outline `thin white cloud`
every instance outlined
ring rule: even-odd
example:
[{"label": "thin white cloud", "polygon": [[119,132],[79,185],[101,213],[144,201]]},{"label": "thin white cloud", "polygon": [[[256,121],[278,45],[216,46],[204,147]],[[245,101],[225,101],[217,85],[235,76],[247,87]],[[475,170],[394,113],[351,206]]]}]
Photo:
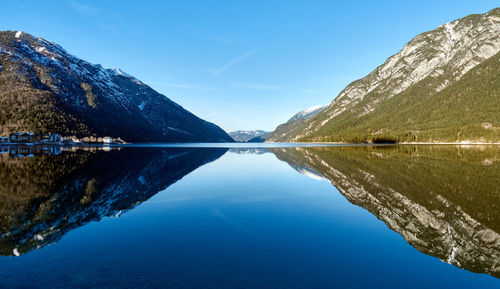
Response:
[{"label": "thin white cloud", "polygon": [[254,54],[259,50],[257,49],[253,49],[255,50],[248,51],[231,60],[225,64],[213,70],[212,74],[217,77],[221,75],[226,71],[236,64],[243,61]]},{"label": "thin white cloud", "polygon": [[76,12],[87,17],[92,22],[96,25],[106,30],[113,31],[115,26],[109,24],[111,22],[115,23],[120,20],[120,16],[115,12],[111,10],[96,6],[85,4],[75,1],[70,1],[69,6]]},{"label": "thin white cloud", "polygon": [[89,5],[84,4],[77,2],[73,1],[69,3],[71,8],[77,12],[81,14],[93,16],[95,16],[98,14],[98,10],[95,8]]},{"label": "thin white cloud", "polygon": [[281,86],[264,84],[257,83],[241,82],[237,82],[239,83],[234,83],[230,84],[230,87],[243,88],[253,89],[260,90],[266,90],[273,91],[284,90],[285,88]]},{"label": "thin white cloud", "polygon": [[110,31],[114,31],[114,27],[110,25],[104,24],[106,23],[99,22],[95,22],[96,25],[100,27]]},{"label": "thin white cloud", "polygon": [[219,43],[224,44],[244,44],[245,42],[238,40],[230,38],[222,37],[208,37],[209,40],[212,40]]}]

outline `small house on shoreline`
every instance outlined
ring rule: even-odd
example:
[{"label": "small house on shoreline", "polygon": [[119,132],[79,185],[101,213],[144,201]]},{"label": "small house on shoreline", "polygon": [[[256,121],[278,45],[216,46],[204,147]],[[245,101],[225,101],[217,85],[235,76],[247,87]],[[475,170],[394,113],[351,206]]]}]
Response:
[{"label": "small house on shoreline", "polygon": [[62,145],[85,144],[102,144],[106,145],[115,144],[121,144],[126,143],[119,138],[115,139],[109,136],[101,137],[92,136],[80,138],[64,138],[59,134],[54,133],[44,134],[39,134],[31,132],[15,132],[6,137],[0,137],[0,143],[9,144],[57,144]]},{"label": "small house on shoreline", "polygon": [[9,134],[9,141],[12,143],[33,143],[41,141],[43,137],[43,135],[29,132],[18,132],[14,133]]},{"label": "small house on shoreline", "polygon": [[102,138],[102,142],[105,144],[112,144],[114,141],[112,137],[107,136]]},{"label": "small house on shoreline", "polygon": [[38,134],[30,132],[17,132],[15,133],[11,133],[8,138],[7,137],[9,143],[60,143],[62,140],[62,136],[58,134]]}]

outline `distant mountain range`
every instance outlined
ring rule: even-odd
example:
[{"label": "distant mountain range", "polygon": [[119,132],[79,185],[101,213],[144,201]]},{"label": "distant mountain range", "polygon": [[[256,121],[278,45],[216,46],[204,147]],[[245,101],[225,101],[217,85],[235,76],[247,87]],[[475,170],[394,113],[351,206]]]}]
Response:
[{"label": "distant mountain range", "polygon": [[247,141],[249,143],[256,143],[265,142],[269,137],[271,133],[272,132],[266,132],[266,133],[255,137]]},{"label": "distant mountain range", "polygon": [[416,36],[399,51],[365,77],[351,83],[322,111],[300,122],[289,122],[278,127],[269,137],[268,141],[379,142],[500,142],[500,7],[483,14],[475,14],[444,24],[433,30]]},{"label": "distant mountain range", "polygon": [[329,105],[312,107],[298,113],[271,133],[259,130],[233,132],[229,135],[216,125],[199,118],[137,79],[118,69],[105,69],[72,56],[58,45],[19,31],[0,31],[0,136],[17,131],[28,131],[40,133],[57,133],[67,136],[109,136],[131,142],[225,142],[298,141],[333,142],[500,142],[500,18],[500,7],[483,14],[475,14],[444,24],[433,30],[416,36],[399,51],[365,77],[350,83]]},{"label": "distant mountain range", "polygon": [[269,134],[269,132],[261,130],[238,130],[236,131],[230,132],[229,135],[237,142],[247,142],[251,140],[259,137],[266,134]]},{"label": "distant mountain range", "polygon": [[28,131],[40,133],[54,132],[67,136],[83,137],[88,136],[109,136],[131,142],[233,142],[232,138],[215,124],[202,120],[139,80],[118,69],[105,69],[98,65],[94,65],[69,54],[59,45],[23,32],[3,31],[0,35],[0,136],[17,131]]}]

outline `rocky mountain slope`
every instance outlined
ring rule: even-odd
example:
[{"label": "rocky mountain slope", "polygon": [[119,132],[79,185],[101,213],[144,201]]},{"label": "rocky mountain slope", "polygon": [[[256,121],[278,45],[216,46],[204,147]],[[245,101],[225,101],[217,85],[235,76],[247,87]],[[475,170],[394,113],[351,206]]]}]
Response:
[{"label": "rocky mountain slope", "polygon": [[248,140],[270,133],[262,130],[237,130],[239,131],[234,131],[229,133],[230,136],[237,142],[245,142],[250,141]]},{"label": "rocky mountain slope", "polygon": [[319,106],[314,106],[303,110],[299,112],[293,116],[285,123],[281,124],[271,133],[269,135],[266,140],[274,141],[291,140],[293,136],[292,134],[299,128],[301,128],[308,120],[316,115],[325,109],[327,105]]},{"label": "rocky mountain slope", "polygon": [[106,136],[119,137],[129,142],[148,141],[181,142],[208,142],[233,141],[224,131],[217,126],[199,118],[137,79],[118,69],[105,69],[98,65],[94,65],[71,55],[58,45],[19,31],[2,31],[0,35],[0,136],[16,131],[30,131],[42,133],[55,132],[67,136]]},{"label": "rocky mountain slope", "polygon": [[353,142],[388,141],[392,142],[413,141],[469,141],[500,142],[500,106],[498,102],[500,90],[500,7],[483,14],[474,14],[442,25],[434,30],[420,34],[404,46],[402,50],[388,59],[367,76],[351,83],[329,104],[327,108],[303,124],[273,135],[270,141],[326,141]]}]

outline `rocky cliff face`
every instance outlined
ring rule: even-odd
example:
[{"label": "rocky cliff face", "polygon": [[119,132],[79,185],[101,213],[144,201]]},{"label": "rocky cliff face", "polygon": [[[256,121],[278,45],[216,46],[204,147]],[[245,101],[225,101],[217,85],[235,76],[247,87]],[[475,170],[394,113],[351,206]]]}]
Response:
[{"label": "rocky cliff face", "polygon": [[[386,62],[365,77],[349,84],[330,104],[327,108],[302,126],[289,131],[281,138],[277,136],[276,140],[353,141],[357,136],[360,141],[373,139],[376,134],[394,135],[405,140],[414,140],[414,135],[421,136],[421,140],[429,140],[433,138],[422,131],[452,127],[455,130],[444,132],[442,138],[460,139],[460,134],[456,136],[461,128],[466,130],[470,126],[480,127],[485,123],[494,127],[500,126],[498,115],[487,117],[482,114],[492,104],[469,92],[475,89],[478,82],[494,82],[487,86],[481,86],[481,90],[491,98],[498,97],[499,83],[493,80],[498,76],[498,61],[489,64],[491,70],[474,71],[484,77],[462,84],[461,94],[448,88],[461,81],[463,77],[478,65],[498,54],[500,50],[500,7],[481,15],[472,15],[444,24],[434,30],[420,34],[405,45],[401,51],[387,59]],[[467,123],[463,123],[458,116],[446,111],[440,111],[433,101],[443,98],[442,105],[453,106],[467,114],[480,113],[481,117],[469,117]],[[441,115],[448,123],[427,126],[425,121],[419,119],[417,115],[423,113],[429,114],[434,118],[433,112]],[[471,108],[467,107],[464,98],[476,98],[478,106]],[[481,132],[469,134],[479,139]],[[403,122],[404,126],[398,126],[393,123]],[[500,131],[496,130],[494,137],[498,137]],[[397,114],[401,110],[405,111],[405,115]],[[415,110],[407,109],[414,106]],[[438,133],[435,138],[441,137]],[[470,109],[476,111],[464,111]]]},{"label": "rocky cliff face", "polygon": [[94,65],[71,55],[58,45],[41,38],[37,38],[23,32],[5,31],[0,33],[0,135],[15,131],[55,132],[68,136],[105,136],[120,137],[127,141],[159,141],[172,142],[199,141],[208,142],[233,141],[220,127],[197,117],[163,95],[158,93],[142,82],[118,69],[105,69],[98,65]]},{"label": "rocky cliff face", "polygon": [[312,171],[317,172],[327,179],[352,203],[368,210],[393,230],[401,234],[408,243],[423,253],[437,257],[443,261],[473,272],[484,273],[500,278],[500,220],[497,213],[499,202],[498,182],[492,177],[499,172],[498,155],[492,148],[479,151],[456,148],[412,148],[362,147],[338,148],[309,148],[271,149],[279,159],[286,161],[300,172],[307,175]]}]

